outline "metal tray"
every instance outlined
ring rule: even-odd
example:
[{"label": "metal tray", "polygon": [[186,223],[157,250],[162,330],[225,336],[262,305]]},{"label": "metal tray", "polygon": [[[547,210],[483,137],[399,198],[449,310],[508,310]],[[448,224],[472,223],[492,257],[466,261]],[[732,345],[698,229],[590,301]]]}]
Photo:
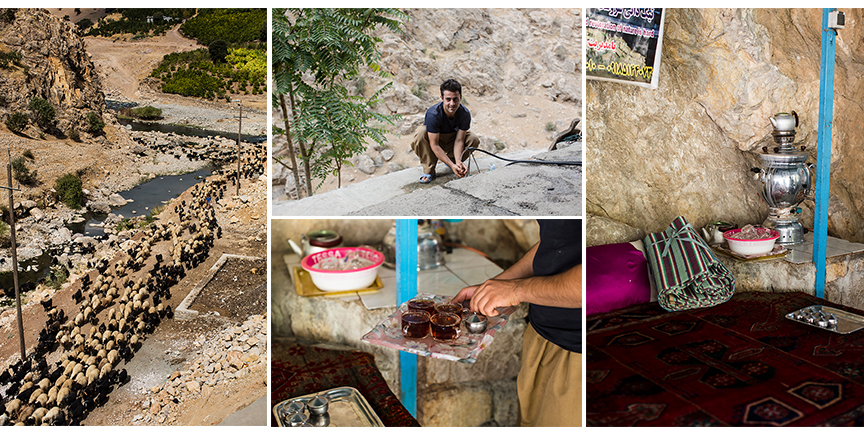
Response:
[{"label": "metal tray", "polygon": [[384,427],[383,423],[359,391],[351,387],[341,387],[297,397],[280,402],[273,407],[273,413],[279,426],[283,427],[290,426],[287,422],[289,411],[288,407],[292,402],[296,401],[304,404],[316,396],[321,395],[328,397],[330,401],[327,413],[329,420],[317,420],[305,410],[305,414],[311,418],[305,426],[351,427]]},{"label": "metal tray", "polygon": [[[813,327],[841,334],[848,334],[859,330],[864,327],[864,317],[838,309],[821,305],[813,305],[793,312],[786,315],[786,318]],[[819,319],[826,320],[826,326],[820,326]],[[835,318],[836,323],[828,323],[831,315]]]}]

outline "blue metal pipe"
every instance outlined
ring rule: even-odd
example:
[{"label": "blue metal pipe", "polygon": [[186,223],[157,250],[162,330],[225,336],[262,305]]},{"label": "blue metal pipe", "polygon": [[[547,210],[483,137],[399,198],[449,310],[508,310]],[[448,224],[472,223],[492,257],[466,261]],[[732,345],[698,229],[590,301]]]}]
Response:
[{"label": "blue metal pipe", "polygon": [[[396,224],[397,292],[397,304],[401,304],[413,298],[417,293],[417,277],[418,259],[417,255],[418,223],[416,219],[397,219]],[[415,417],[417,408],[417,355],[400,351],[400,374],[401,400],[406,409]]]},{"label": "blue metal pipe", "polygon": [[816,266],[815,292],[817,297],[824,298],[825,290],[827,253],[827,231],[831,152],[833,120],[833,100],[835,56],[836,30],[828,28],[829,13],[836,8],[823,8],[823,14],[820,71],[820,86],[816,176],[814,229],[813,242],[813,260]]}]

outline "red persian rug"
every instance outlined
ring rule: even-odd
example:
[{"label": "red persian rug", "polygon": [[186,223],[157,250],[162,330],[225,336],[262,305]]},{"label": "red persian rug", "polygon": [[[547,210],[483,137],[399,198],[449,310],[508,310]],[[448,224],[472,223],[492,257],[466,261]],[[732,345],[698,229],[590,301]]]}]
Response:
[{"label": "red persian rug", "polygon": [[[337,351],[302,345],[295,343],[283,343],[273,341],[271,358],[271,405],[275,405],[284,400],[316,392],[344,386],[349,386],[358,390],[369,403],[385,426],[420,426],[416,419],[408,412],[389,388],[385,380],[375,364],[374,357],[368,353],[356,351]],[[271,426],[277,426],[276,420],[271,411]]]},{"label": "red persian rug", "polygon": [[864,426],[864,330],[843,336],[786,319],[786,314],[811,305],[820,304],[859,314],[863,312],[802,293],[774,293],[744,292],[735,294],[730,301],[712,308],[669,313],[655,303],[633,306],[614,312],[595,316],[587,319],[587,424],[593,426]]}]

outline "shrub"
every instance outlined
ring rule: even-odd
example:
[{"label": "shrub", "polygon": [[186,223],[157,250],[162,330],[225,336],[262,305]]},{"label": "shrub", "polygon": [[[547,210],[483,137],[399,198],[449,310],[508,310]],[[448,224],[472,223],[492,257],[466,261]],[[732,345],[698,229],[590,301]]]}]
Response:
[{"label": "shrub", "polygon": [[220,62],[224,63],[228,54],[228,47],[226,42],[222,40],[215,40],[210,44],[208,48],[211,60],[215,63]]},{"label": "shrub", "polygon": [[132,108],[129,112],[133,117],[145,120],[154,120],[162,118],[162,109],[157,108],[150,106],[146,106],[144,107],[140,107]]},{"label": "shrub", "polygon": [[11,165],[14,178],[21,183],[27,185],[33,185],[36,181],[37,171],[32,171],[27,167],[24,156],[19,156],[12,161]]},{"label": "shrub", "polygon": [[20,112],[14,112],[8,116],[5,122],[5,124],[9,130],[18,133],[22,132],[27,126],[28,119],[26,115]]},{"label": "shrub", "polygon": [[550,121],[546,123],[545,128],[546,131],[555,131],[557,127],[556,124],[556,123]]},{"label": "shrub", "polygon": [[87,18],[84,18],[76,23],[76,25],[82,32],[93,26],[93,21]]},{"label": "shrub", "polygon": [[0,67],[5,68],[9,68],[15,65],[19,65],[22,57],[21,53],[16,51],[10,51],[6,52],[0,52]]},{"label": "shrub", "polygon": [[45,99],[35,97],[30,100],[29,108],[33,113],[37,123],[41,126],[48,126],[54,120],[55,114],[55,110],[51,104]]},{"label": "shrub", "polygon": [[90,112],[87,117],[87,121],[88,125],[87,131],[92,134],[96,134],[100,133],[105,126],[105,124],[101,117],[94,112]]},{"label": "shrub", "polygon": [[58,178],[55,183],[55,191],[59,199],[69,207],[73,209],[80,209],[83,201],[83,194],[82,183],[79,177],[73,174],[69,173]]},{"label": "shrub", "polygon": [[31,160],[35,160],[35,157],[32,151],[33,150],[27,149],[21,154],[25,157]]},{"label": "shrub", "polygon": [[67,136],[71,139],[76,142],[81,142],[80,134],[77,130],[73,129],[68,132]]},{"label": "shrub", "polygon": [[51,270],[44,284],[48,287],[57,290],[65,283],[69,276],[69,272],[66,266],[60,265],[52,266]]}]

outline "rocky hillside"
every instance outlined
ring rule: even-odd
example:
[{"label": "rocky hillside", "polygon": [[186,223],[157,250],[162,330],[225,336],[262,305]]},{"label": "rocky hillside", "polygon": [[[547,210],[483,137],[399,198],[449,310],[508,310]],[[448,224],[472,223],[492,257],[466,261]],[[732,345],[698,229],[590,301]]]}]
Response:
[{"label": "rocky hillside", "polygon": [[389,112],[407,115],[425,111],[430,103],[438,102],[440,83],[449,78],[455,78],[463,84],[465,95],[496,99],[508,94],[544,96],[552,101],[581,103],[580,54],[580,11],[565,9],[415,9],[408,11],[409,18],[404,27],[405,34],[381,33],[381,48],[384,69],[393,75],[394,86],[392,91],[385,95],[385,106]]},{"label": "rocky hillside", "polygon": [[[17,111],[28,113],[29,102],[34,98],[46,99],[56,111],[54,127],[62,134],[73,130],[86,131],[86,117],[91,111],[101,115],[104,108],[104,97],[101,90],[100,82],[89,56],[85,50],[85,44],[74,24],[56,17],[41,9],[0,9],[0,54],[20,53],[20,61],[8,65],[0,75],[0,117],[5,118],[9,114]],[[30,127],[23,132],[31,136],[39,134],[30,122]]]}]

